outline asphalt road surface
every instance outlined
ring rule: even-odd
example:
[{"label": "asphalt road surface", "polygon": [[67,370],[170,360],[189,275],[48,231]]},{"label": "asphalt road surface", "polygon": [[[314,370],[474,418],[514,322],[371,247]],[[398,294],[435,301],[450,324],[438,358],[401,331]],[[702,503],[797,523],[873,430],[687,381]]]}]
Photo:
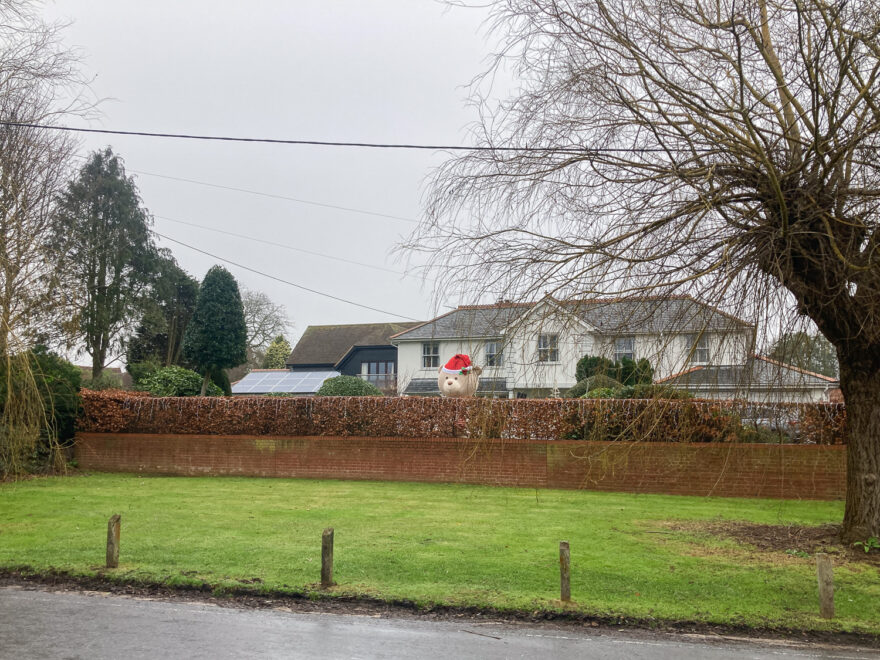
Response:
[{"label": "asphalt road surface", "polygon": [[848,647],[794,645],[781,642],[714,641],[696,637],[563,627],[545,627],[464,620],[436,620],[314,613],[223,607],[210,603],[152,600],[96,593],[53,592],[7,587],[0,589],[0,658],[129,659],[148,658],[331,658],[358,659],[375,658],[460,659],[533,658],[564,659],[569,658],[614,660],[652,658],[684,660],[828,658],[838,660],[880,658],[880,654]]}]

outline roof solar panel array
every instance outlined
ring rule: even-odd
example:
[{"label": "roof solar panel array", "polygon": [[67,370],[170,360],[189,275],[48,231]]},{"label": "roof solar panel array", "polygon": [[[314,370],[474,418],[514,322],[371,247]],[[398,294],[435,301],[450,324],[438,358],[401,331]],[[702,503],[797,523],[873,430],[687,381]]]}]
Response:
[{"label": "roof solar panel array", "polygon": [[253,371],[232,386],[232,391],[234,395],[279,393],[304,394],[314,394],[327,379],[341,375],[336,371],[311,371],[307,372],[289,371]]}]

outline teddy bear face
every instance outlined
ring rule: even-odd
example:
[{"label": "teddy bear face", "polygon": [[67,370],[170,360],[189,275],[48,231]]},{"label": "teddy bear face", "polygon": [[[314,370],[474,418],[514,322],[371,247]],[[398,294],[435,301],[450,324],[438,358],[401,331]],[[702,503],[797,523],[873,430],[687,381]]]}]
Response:
[{"label": "teddy bear face", "polygon": [[443,367],[439,367],[438,386],[442,396],[452,398],[470,397],[475,394],[479,382],[479,378],[481,371],[481,367],[474,367],[464,374],[460,373],[449,374],[444,372]]}]

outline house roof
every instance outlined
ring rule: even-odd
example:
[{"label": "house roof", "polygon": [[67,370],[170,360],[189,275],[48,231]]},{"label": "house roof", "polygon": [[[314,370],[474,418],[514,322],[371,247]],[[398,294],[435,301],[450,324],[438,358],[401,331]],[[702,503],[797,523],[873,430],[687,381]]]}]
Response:
[{"label": "house roof", "polygon": [[[440,396],[440,392],[437,378],[415,378],[410,380],[403,394],[408,395],[435,396]],[[478,384],[477,390],[477,394],[500,393],[506,394],[510,391],[506,384],[506,379],[502,378],[481,378]]]},{"label": "house roof", "polygon": [[705,366],[697,366],[657,381],[670,386],[685,389],[701,389],[705,388],[725,390],[732,389],[766,389],[771,388],[790,389],[819,388],[824,389],[837,387],[838,383],[837,379],[798,368],[763,356],[755,355],[745,365]]},{"label": "house roof", "polygon": [[467,305],[393,336],[393,340],[448,339],[466,337],[489,337],[502,335],[507,327],[518,320],[528,311],[548,300],[560,305],[574,316],[604,334],[632,334],[666,332],[700,332],[708,330],[728,330],[752,328],[751,324],[687,296],[628,298],[556,301],[548,296],[544,301],[528,303],[514,303],[504,302],[492,305]]},{"label": "house roof", "polygon": [[388,323],[308,326],[285,363],[289,366],[308,365],[322,365],[335,366],[355,346],[391,346],[390,337],[412,327],[413,323],[394,322]]}]

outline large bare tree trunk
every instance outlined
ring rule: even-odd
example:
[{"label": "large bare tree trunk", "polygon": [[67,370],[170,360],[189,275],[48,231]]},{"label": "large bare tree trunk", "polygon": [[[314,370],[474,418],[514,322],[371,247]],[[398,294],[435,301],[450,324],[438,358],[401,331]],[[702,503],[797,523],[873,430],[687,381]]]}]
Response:
[{"label": "large bare tree trunk", "polygon": [[847,450],[847,484],[846,505],[842,536],[847,542],[864,541],[873,536],[880,538],[880,372],[874,371],[868,373],[851,365],[841,362],[841,386],[846,404],[848,441]]}]

